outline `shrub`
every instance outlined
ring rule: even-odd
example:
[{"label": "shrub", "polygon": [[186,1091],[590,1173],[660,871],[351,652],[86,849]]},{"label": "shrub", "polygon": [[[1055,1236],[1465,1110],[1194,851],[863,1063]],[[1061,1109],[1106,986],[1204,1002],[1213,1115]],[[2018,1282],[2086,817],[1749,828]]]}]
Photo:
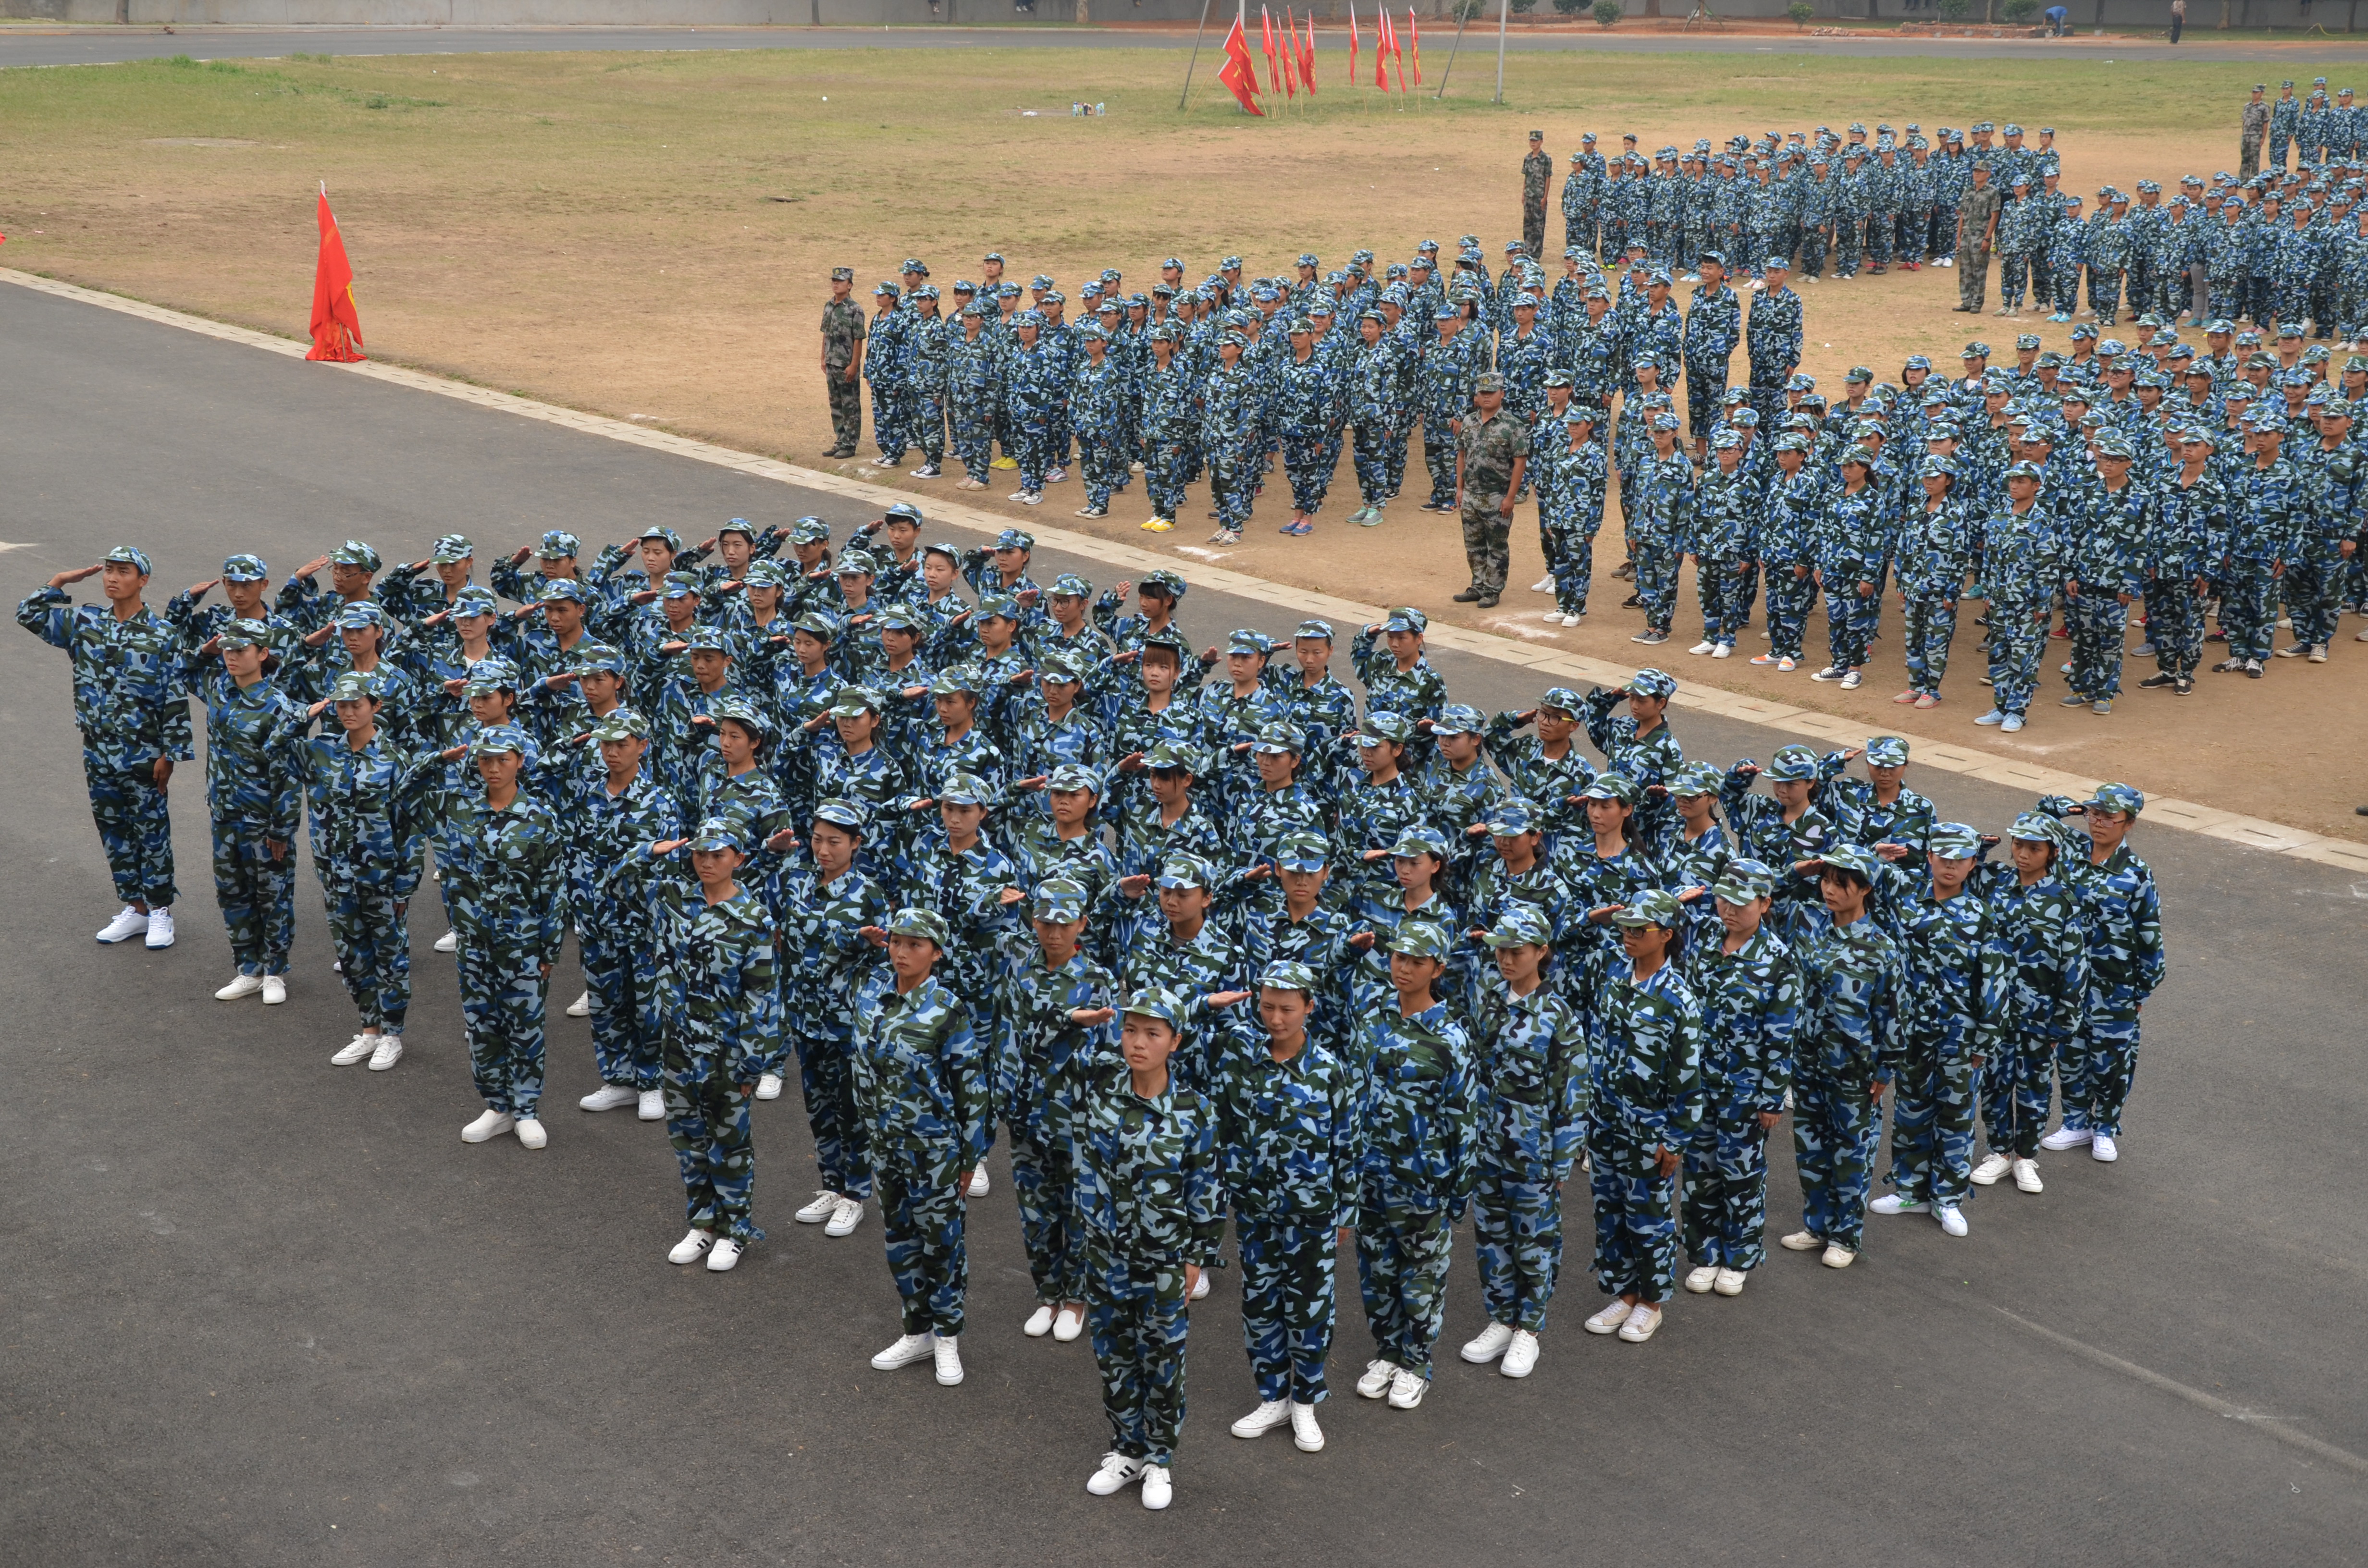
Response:
[{"label": "shrub", "polygon": [[1792,0],[1786,10],[1786,16],[1796,23],[1796,28],[1804,28],[1815,15],[1815,8],[1809,0]]},{"label": "shrub", "polygon": [[2040,0],[2005,0],[2000,10],[2008,24],[2013,26],[2026,25],[2040,8]]},{"label": "shrub", "polygon": [[1591,15],[1600,27],[1609,29],[1622,17],[1622,8],[1617,0],[1599,0],[1592,7]]}]

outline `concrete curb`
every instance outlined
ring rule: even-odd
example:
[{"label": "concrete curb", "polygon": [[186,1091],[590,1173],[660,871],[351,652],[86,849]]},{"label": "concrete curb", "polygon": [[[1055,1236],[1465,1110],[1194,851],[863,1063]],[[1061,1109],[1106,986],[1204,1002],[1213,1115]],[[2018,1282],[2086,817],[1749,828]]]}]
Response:
[{"label": "concrete curb", "polygon": [[[784,462],[416,370],[367,361],[323,366],[768,479],[844,496],[874,510],[916,498],[911,494]],[[1105,562],[1137,579],[1157,568],[1176,572],[1190,583],[1279,607],[1296,619],[1315,615],[1357,627],[1383,619],[1383,608],[1283,586],[1221,566],[1031,522],[1030,532],[1066,551]],[[2368,846],[2170,797],[2148,794],[2146,822],[2368,875]],[[1845,746],[1863,744],[1867,727],[1829,715],[1713,688],[1681,686],[1672,706],[1756,724],[1782,734]],[[1930,738],[1894,731],[1908,743],[1918,765],[2043,794],[2085,797],[2102,781]],[[1599,659],[1530,647],[1515,640],[1440,624],[1426,635],[1431,645],[1533,670],[1554,684],[1620,685],[1633,669]],[[0,281],[299,359],[309,350],[302,343],[12,269],[0,268]],[[924,509],[930,520],[993,536],[1010,525],[1010,519],[955,502],[930,500]]]}]

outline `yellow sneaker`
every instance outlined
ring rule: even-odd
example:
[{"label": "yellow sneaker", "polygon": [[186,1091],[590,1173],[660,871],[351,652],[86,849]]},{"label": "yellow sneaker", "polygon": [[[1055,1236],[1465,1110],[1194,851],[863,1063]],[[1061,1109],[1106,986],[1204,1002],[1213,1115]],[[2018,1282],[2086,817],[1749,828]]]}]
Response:
[{"label": "yellow sneaker", "polygon": [[1003,470],[1016,470],[1019,466],[1016,459],[1008,456],[1002,456],[993,459],[990,465],[993,469]]},{"label": "yellow sneaker", "polygon": [[1173,519],[1158,517],[1154,517],[1140,525],[1142,530],[1161,533],[1171,531],[1175,526]]}]

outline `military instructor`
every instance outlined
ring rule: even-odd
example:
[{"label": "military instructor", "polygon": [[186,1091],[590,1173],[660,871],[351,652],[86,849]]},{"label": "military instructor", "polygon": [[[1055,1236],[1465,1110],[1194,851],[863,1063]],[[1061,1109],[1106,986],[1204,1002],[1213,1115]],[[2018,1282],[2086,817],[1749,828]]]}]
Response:
[{"label": "military instructor", "polygon": [[1543,146],[1543,131],[1533,129],[1529,135],[1529,152],[1522,164],[1522,221],[1524,246],[1531,259],[1541,258],[1544,235],[1547,198],[1553,176],[1553,164]]},{"label": "military instructor", "polygon": [[1955,253],[1960,286],[1960,304],[1953,308],[1956,312],[1979,313],[1984,308],[1989,260],[2002,207],[2002,192],[1990,181],[1991,166],[1987,159],[1977,159],[1972,165],[1970,186],[1959,201]]},{"label": "military instructor", "polygon": [[831,270],[831,300],[825,305],[820,327],[823,342],[821,363],[826,384],[835,441],[822,455],[830,458],[850,458],[855,456],[861,431],[861,369],[867,328],[863,310],[852,301],[853,269],[842,267]]}]

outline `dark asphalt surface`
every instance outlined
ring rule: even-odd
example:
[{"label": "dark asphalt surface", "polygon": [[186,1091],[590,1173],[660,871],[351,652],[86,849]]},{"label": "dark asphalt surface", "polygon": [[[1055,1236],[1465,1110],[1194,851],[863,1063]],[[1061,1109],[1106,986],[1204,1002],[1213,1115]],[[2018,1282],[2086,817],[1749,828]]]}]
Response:
[{"label": "dark asphalt surface", "polygon": [[[154,28],[0,28],[0,67],[99,63],[188,54],[198,59],[275,57],[297,51],[353,55],[578,51],[780,49],[1191,49],[1191,34],[1048,28],[840,28],[717,27],[623,28],[586,26],[543,28],[293,27],[284,28],[185,27],[169,35]],[[1508,52],[1796,54],[1858,57],[2027,59],[2108,57],[2116,61],[2291,61],[2356,55],[2361,46],[2323,40],[2311,54],[2251,43],[2214,44],[2195,32],[2179,46],[2146,41],[1990,40],[1760,34],[1558,33],[1508,38]],[[1463,40],[1484,54],[1495,50],[1494,35],[1474,25]],[[1223,36],[1218,24],[1203,45],[1206,53]],[[1452,36],[1442,22],[1438,37]]]},{"label": "dark asphalt surface", "polygon": [[[308,869],[288,1006],[211,1001],[232,967],[211,896],[199,776],[176,781],[181,942],[161,954],[90,940],[115,908],[82,796],[63,661],[20,631],[0,640],[0,838],[16,870],[0,913],[0,1290],[7,1317],[0,1375],[0,1561],[25,1565],[1185,1562],[1880,1563],[2354,1562],[2368,1554],[2368,1471],[2275,1440],[2282,1429],[2368,1456],[2368,1246],[2361,1148],[2363,885],[2316,866],[2159,829],[2138,836],[2164,883],[2172,974],[2154,1004],[2121,1164],[2044,1154],[2045,1195],[1981,1191],[1958,1242],[1921,1218],[1871,1219],[1868,1252],[1845,1274],[1780,1252],[1738,1301],[1681,1295],[1648,1346],[1588,1337],[1583,1219],[1536,1375],[1520,1385],[1452,1358],[1480,1321],[1467,1238],[1458,1242],[1440,1379],[1418,1412],[1395,1413],[1346,1390],[1368,1351],[1353,1290],[1344,1301],[1321,1456],[1224,1431],[1253,1402],[1228,1276],[1198,1314],[1175,1508],[1163,1517],[1082,1490],[1105,1444],[1088,1350],[1019,1335],[1030,1301],[1005,1159],[973,1215],[973,1287],[963,1387],[867,1368],[896,1321],[875,1217],[842,1242],[790,1221],[813,1179],[796,1096],[757,1108],[759,1244],[730,1277],[667,1267],[681,1199],[661,1128],[573,1108],[594,1084],[586,1025],[555,1015],[579,987],[572,956],[554,975],[547,1151],[458,1142],[474,1111],[438,915],[420,920],[410,1054],[391,1074],[326,1065],[353,1029]],[[0,288],[0,536],[12,595],[132,539],[156,555],[155,602],[248,548],[279,569],[352,535],[404,559],[456,528],[491,552],[562,524],[598,542],[661,520],[700,534],[724,517],[863,519],[834,499],[12,289]],[[1998,829],[2027,801],[2001,788],[1943,774],[1914,779],[1950,813]],[[1512,668],[1451,654],[1440,661],[1459,698],[1501,709],[1535,696]],[[1184,619],[1204,639],[1240,623],[1286,631],[1292,614],[1194,589]],[[1679,733],[1694,756],[1768,755],[1769,733],[1689,716]],[[2009,1313],[2258,1416],[2232,1420],[2019,1325]],[[1771,1184],[1771,1226],[1791,1229],[1799,1202],[1787,1152]],[[1047,549],[1039,570],[1097,569]]]}]

